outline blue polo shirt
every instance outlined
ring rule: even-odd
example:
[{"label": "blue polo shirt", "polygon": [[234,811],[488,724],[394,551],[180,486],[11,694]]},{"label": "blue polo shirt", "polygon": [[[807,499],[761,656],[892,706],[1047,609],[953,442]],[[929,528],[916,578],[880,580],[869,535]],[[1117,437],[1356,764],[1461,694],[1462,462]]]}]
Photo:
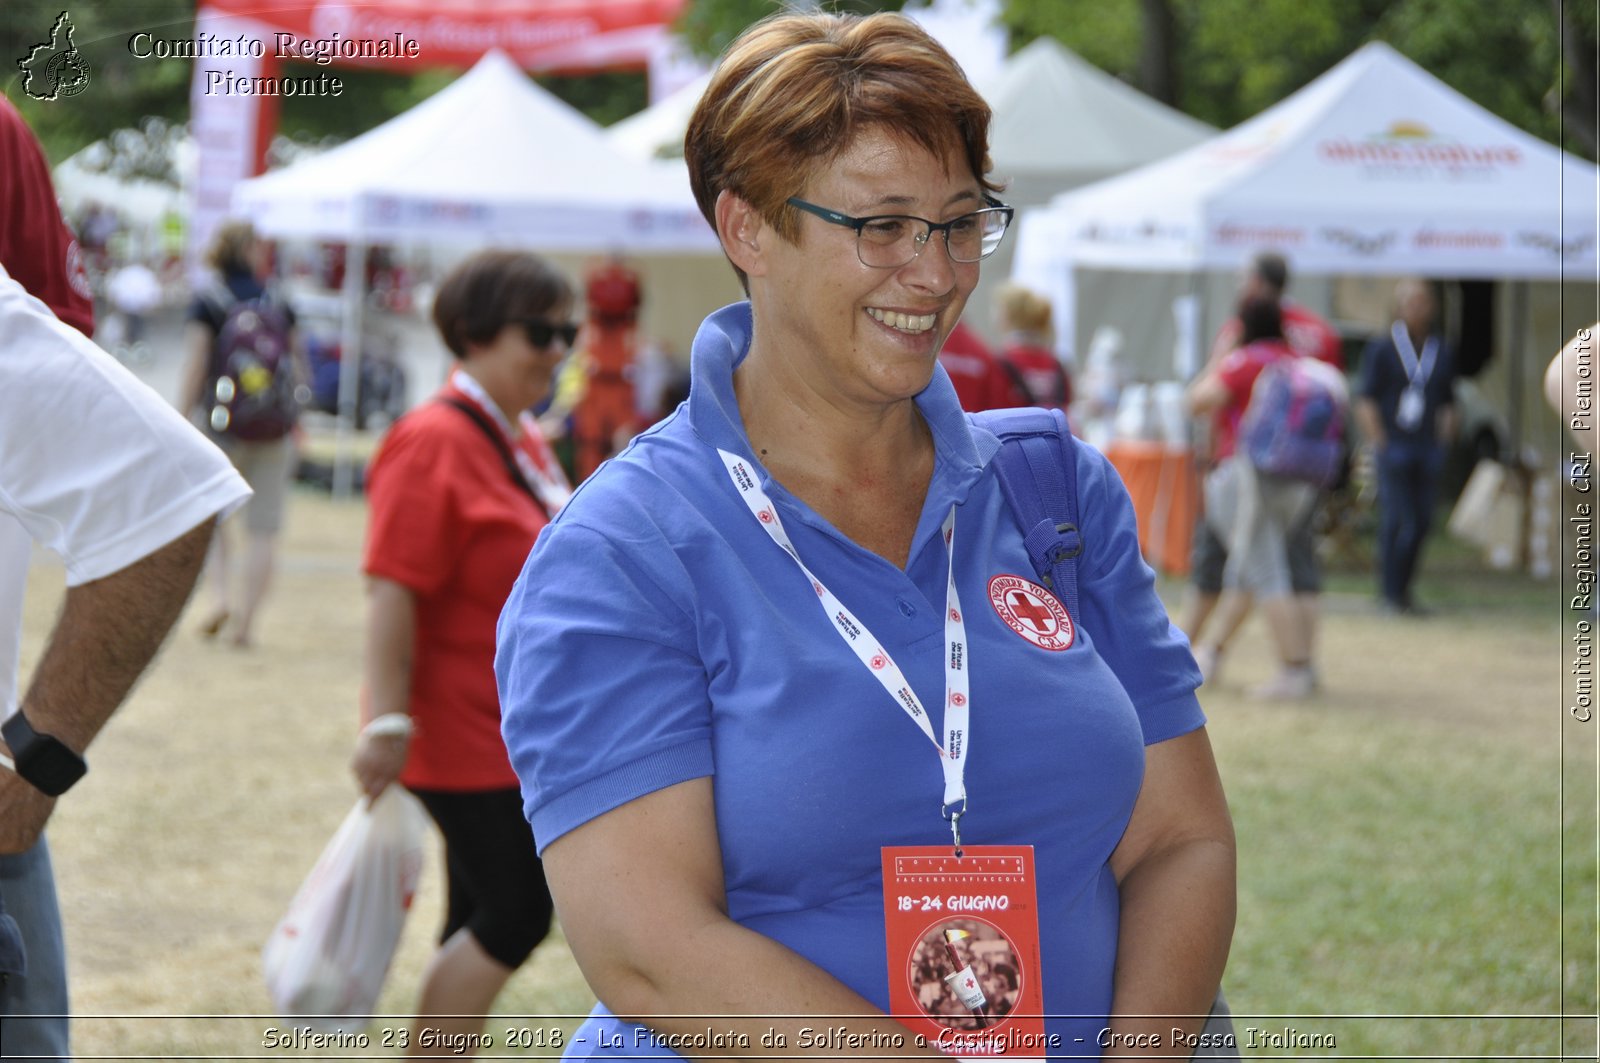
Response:
[{"label": "blue polo shirt", "polygon": [[[637,797],[693,778],[712,776],[730,916],[815,962],[882,1009],[889,1004],[880,847],[949,843],[940,811],[942,776],[936,749],[835,632],[806,578],[750,515],[716,451],[725,448],[760,469],[743,427],[731,375],[750,347],[751,309],[741,302],[709,317],[694,340],[690,399],[589,479],[537,542],[500,619],[497,664],[506,741],[539,846]],[[989,582],[1000,574],[1036,578],[989,461],[999,443],[967,420],[942,369],[916,401],[934,436],[935,466],[906,571],[859,547],[762,471],[762,482],[803,560],[890,652],[935,718],[944,700],[944,609],[948,560],[939,525],[956,505],[956,579],[968,626],[971,704],[963,839],[970,844],[1032,844],[1036,851],[1045,1011],[1090,1017],[1049,1020],[1065,1049],[1093,1056],[1110,1002],[1118,926],[1118,893],[1108,860],[1125,829],[1143,777],[1144,746],[1190,732],[1205,723],[1195,693],[1200,678],[1183,636],[1171,625],[1138,549],[1134,514],[1125,489],[1102,454],[1077,445],[1080,517],[1086,549],[1080,560],[1081,605],[1070,649],[1045,649],[1013,630],[990,603]],[[601,1007],[574,1039],[568,1056],[598,1055],[596,1034],[637,1053],[635,1033]]]}]

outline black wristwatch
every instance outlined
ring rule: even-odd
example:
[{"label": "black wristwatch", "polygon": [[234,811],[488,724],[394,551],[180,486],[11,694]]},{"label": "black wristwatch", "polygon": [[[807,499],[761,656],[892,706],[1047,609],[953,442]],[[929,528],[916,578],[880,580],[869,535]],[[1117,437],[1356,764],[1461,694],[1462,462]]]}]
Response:
[{"label": "black wristwatch", "polygon": [[54,737],[35,730],[20,709],[0,726],[0,733],[10,750],[17,774],[48,796],[57,797],[64,793],[87,773],[87,764],[81,756]]}]

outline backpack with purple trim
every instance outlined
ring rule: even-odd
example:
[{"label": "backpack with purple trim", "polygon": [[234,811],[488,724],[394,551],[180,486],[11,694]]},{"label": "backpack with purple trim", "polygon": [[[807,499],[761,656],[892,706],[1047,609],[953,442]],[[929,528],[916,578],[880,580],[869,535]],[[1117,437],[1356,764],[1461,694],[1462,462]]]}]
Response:
[{"label": "backpack with purple trim", "polygon": [[1260,472],[1325,487],[1332,486],[1340,472],[1344,451],[1344,430],[1349,388],[1337,369],[1313,358],[1298,355],[1277,359],[1264,367],[1255,382],[1239,428],[1238,449]]},{"label": "backpack with purple trim", "polygon": [[222,323],[213,345],[211,368],[211,409],[207,420],[214,433],[249,442],[277,440],[288,434],[298,421],[300,407],[291,352],[291,320],[287,309],[268,292],[252,299],[236,299],[219,278],[205,298],[219,311]]}]

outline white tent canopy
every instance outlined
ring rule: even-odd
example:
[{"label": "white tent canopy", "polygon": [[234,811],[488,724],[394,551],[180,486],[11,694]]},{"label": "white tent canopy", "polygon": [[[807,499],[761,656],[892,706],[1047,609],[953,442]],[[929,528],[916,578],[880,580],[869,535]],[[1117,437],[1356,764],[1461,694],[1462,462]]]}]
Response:
[{"label": "white tent canopy", "polygon": [[1052,38],[1039,38],[1014,54],[995,79],[979,87],[995,113],[990,138],[997,176],[1011,179],[1006,201],[1021,206],[1040,204],[1061,191],[1124,172],[1206,141],[1216,129],[1158,102],[1090,64]]},{"label": "white tent canopy", "polygon": [[1075,265],[1119,269],[1185,271],[1239,268],[1258,250],[1286,252],[1298,274],[1419,274],[1459,278],[1550,278],[1596,273],[1596,168],[1524,132],[1465,98],[1385,44],[1371,42],[1304,89],[1239,126],[1182,154],[1062,197],[1022,221],[1016,271],[1020,279],[1046,285]]},{"label": "white tent canopy", "polygon": [[600,251],[617,248],[636,253],[717,250],[716,238],[697,210],[687,185],[616,151],[598,125],[533,83],[502,52],[490,52],[465,75],[409,111],[331,151],[285,169],[241,183],[235,192],[235,210],[269,236],[348,240],[367,244],[399,241],[512,242],[551,251]]}]

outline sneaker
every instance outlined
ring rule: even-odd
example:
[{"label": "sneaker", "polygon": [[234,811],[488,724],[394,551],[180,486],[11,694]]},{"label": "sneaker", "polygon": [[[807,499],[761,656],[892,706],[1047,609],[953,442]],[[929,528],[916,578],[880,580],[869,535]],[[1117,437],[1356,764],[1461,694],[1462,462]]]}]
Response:
[{"label": "sneaker", "polygon": [[1253,690],[1252,697],[1261,700],[1286,701],[1305,700],[1313,695],[1315,687],[1315,678],[1313,672],[1306,668],[1287,668],[1279,671],[1273,679]]},{"label": "sneaker", "polygon": [[1220,682],[1221,652],[1217,647],[1210,645],[1201,645],[1193,649],[1193,655],[1199,668],[1202,678],[1202,685],[1209,686],[1215,686]]}]

